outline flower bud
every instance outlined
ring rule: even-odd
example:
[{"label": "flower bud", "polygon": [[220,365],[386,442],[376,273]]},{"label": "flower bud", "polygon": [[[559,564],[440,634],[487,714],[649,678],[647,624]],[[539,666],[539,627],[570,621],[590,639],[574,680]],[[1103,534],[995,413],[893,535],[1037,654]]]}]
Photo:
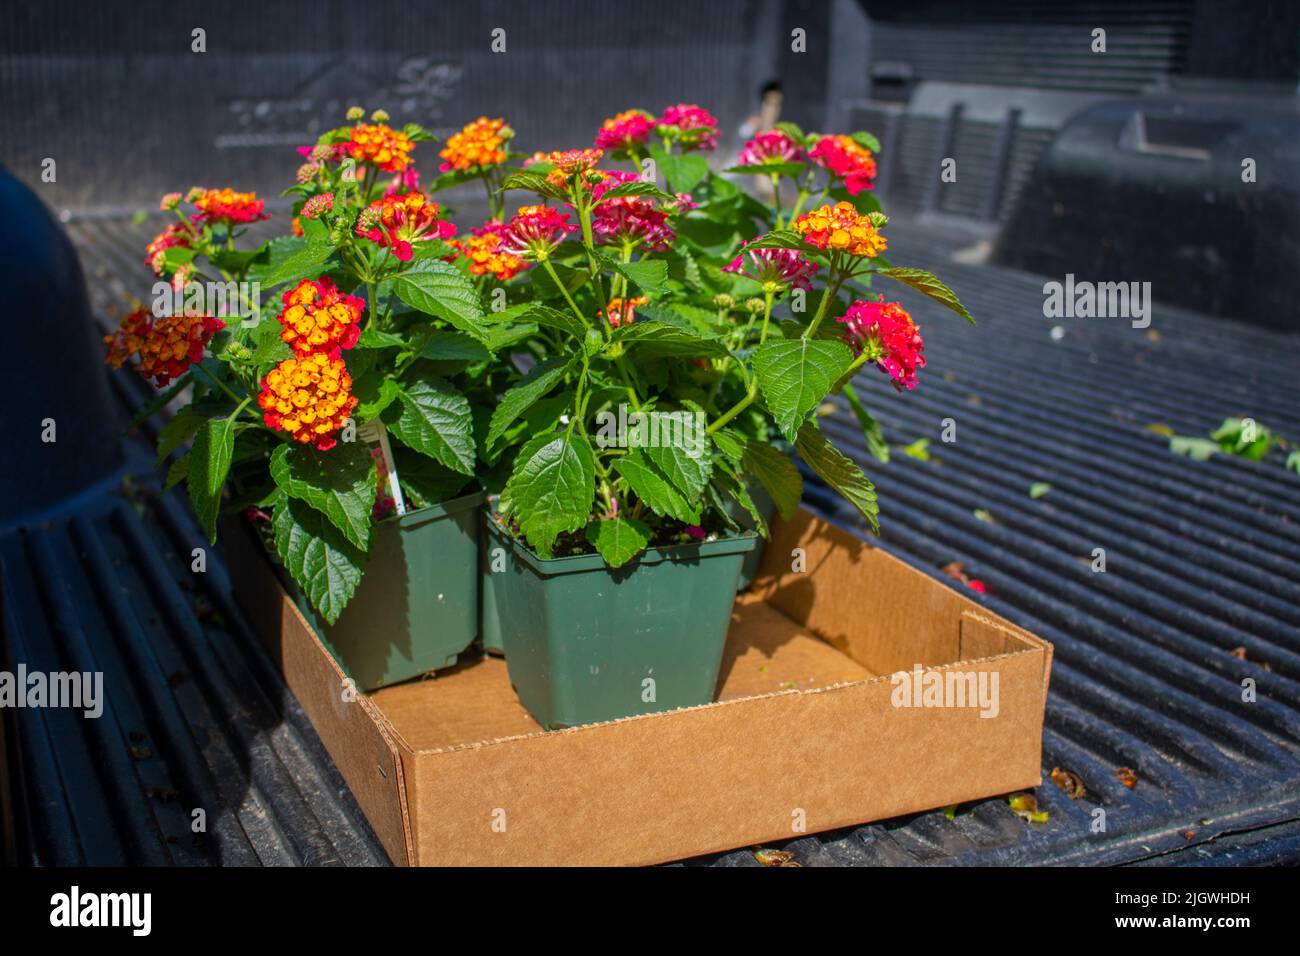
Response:
[{"label": "flower bud", "polygon": [[389,115],[385,110],[377,109],[371,114],[371,118],[374,123],[385,123],[390,119]]},{"label": "flower bud", "polygon": [[361,120],[364,116],[364,109],[359,106],[351,106],[346,113],[346,119],[349,121],[356,121]]},{"label": "flower bud", "polygon": [[320,169],[320,164],[314,161],[303,164],[298,168],[296,179],[300,185],[305,184],[313,180]]},{"label": "flower bud", "polygon": [[713,301],[714,305],[720,309],[729,309],[735,307],[735,300],[732,295],[721,293],[714,296]]},{"label": "flower bud", "polygon": [[160,201],[160,211],[171,211],[176,209],[180,203],[182,198],[180,192],[172,192],[164,195]]},{"label": "flower bud", "polygon": [[753,314],[758,314],[764,311],[765,305],[764,300],[755,297],[747,299],[744,305],[746,310]]}]

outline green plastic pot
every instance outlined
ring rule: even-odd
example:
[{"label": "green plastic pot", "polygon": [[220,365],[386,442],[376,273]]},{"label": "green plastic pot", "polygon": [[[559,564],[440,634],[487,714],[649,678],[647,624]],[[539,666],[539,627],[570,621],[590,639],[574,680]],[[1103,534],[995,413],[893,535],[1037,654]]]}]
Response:
[{"label": "green plastic pot", "polygon": [[295,601],[335,659],[361,690],[371,691],[453,665],[478,634],[479,580],[478,563],[481,491],[377,522],[364,576],[354,596],[334,625],[324,624],[292,580],[286,582]]},{"label": "green plastic pot", "polygon": [[610,569],[598,554],[544,559],[510,536],[488,515],[488,548],[506,548],[506,569],[492,574],[492,592],[510,678],[523,706],[548,730],[709,703],[713,700],[742,562],[758,541],[754,531],[712,542],[649,550],[623,568]]},{"label": "green plastic pot", "polygon": [[[511,553],[497,537],[490,534],[483,534],[481,538],[482,544],[480,551],[480,613],[479,626],[484,652],[500,656],[505,654],[504,644],[501,634],[500,615],[498,609],[494,575],[491,568],[494,557],[493,552],[500,548],[506,556]],[[495,521],[490,518],[485,509],[482,520],[489,526],[496,527]]]}]

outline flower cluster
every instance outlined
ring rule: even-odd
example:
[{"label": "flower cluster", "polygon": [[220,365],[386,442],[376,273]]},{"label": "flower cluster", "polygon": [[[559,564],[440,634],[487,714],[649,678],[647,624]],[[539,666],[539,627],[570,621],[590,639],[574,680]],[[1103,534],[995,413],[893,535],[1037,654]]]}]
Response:
[{"label": "flower cluster", "polygon": [[798,162],[804,159],[804,152],[795,141],[781,131],[774,130],[759,133],[746,143],[739,157],[739,164],[746,166],[760,166],[765,164]]},{"label": "flower cluster", "polygon": [[351,392],[352,380],[343,361],[320,352],[315,353],[284,360],[264,377],[258,401],[268,427],[286,432],[296,441],[326,451],[335,446],[337,432],[342,429],[359,401]]},{"label": "flower cluster", "polygon": [[[415,144],[405,132],[394,130],[386,124],[358,124],[351,130],[350,140],[345,144],[348,154],[359,163],[368,163],[383,172],[391,173],[402,172],[411,162],[410,156]],[[311,158],[316,159],[314,151]]]},{"label": "flower cluster", "polygon": [[547,206],[533,205],[521,207],[501,232],[502,240],[498,248],[507,253],[530,261],[545,261],[566,236],[578,230],[578,226],[568,223],[569,215]]},{"label": "flower cluster", "polygon": [[879,301],[858,300],[851,305],[844,316],[836,318],[846,326],[845,338],[859,354],[863,353],[893,380],[894,387],[900,391],[915,388],[917,371],[925,366],[924,343],[917,327],[908,313],[897,303],[884,303],[882,295]]},{"label": "flower cluster", "polygon": [[190,366],[201,361],[209,341],[215,333],[225,327],[225,322],[210,316],[176,314],[154,319],[143,306],[125,316],[114,334],[104,338],[107,349],[106,361],[112,368],[119,368],[133,356],[138,357],[137,372],[160,388],[165,387],[188,370]]},{"label": "flower cluster", "polygon": [[594,145],[600,149],[623,154],[639,150],[647,144],[656,127],[656,119],[644,110],[632,109],[620,113],[604,122],[601,129],[597,134]]},{"label": "flower cluster", "polygon": [[167,272],[163,255],[167,249],[174,248],[192,249],[195,237],[193,233],[184,223],[177,222],[169,225],[150,242],[146,248],[145,265],[151,268],[157,276],[164,276]]},{"label": "flower cluster", "polygon": [[871,188],[877,170],[876,163],[870,151],[848,135],[829,135],[819,138],[809,154],[810,158],[843,180],[850,195],[856,195],[862,191]]},{"label": "flower cluster", "polygon": [[[654,200],[646,197],[628,196],[604,200],[592,210],[592,235],[599,244],[633,243],[646,252],[662,252],[667,250],[676,238],[676,232],[668,223],[669,213],[656,207]],[[605,193],[621,184],[639,180],[635,174],[623,172],[605,172],[603,180],[595,185],[592,192],[593,200],[600,201]]]},{"label": "flower cluster", "polygon": [[798,250],[777,248],[747,249],[747,242],[740,253],[723,271],[742,274],[763,284],[766,291],[779,293],[795,287],[810,292],[812,278],[817,272],[819,267],[805,258]]},{"label": "flower cluster", "polygon": [[660,134],[678,142],[684,150],[712,150],[716,148],[718,136],[717,119],[705,109],[693,104],[681,104],[665,109],[661,115],[658,128]]},{"label": "flower cluster", "polygon": [[269,218],[263,211],[265,203],[252,192],[238,193],[228,187],[219,190],[205,189],[191,190],[190,199],[201,212],[195,218],[196,222],[231,225],[249,223]]},{"label": "flower cluster", "polygon": [[851,203],[843,201],[833,206],[828,204],[796,218],[791,227],[811,244],[822,250],[841,251],[860,257],[875,257],[884,251],[887,245],[885,237],[880,234],[869,216],[861,215]]},{"label": "flower cluster", "polygon": [[358,218],[355,230],[358,235],[391,250],[397,260],[405,262],[413,258],[412,242],[449,238],[455,234],[457,226],[439,218],[440,206],[417,191],[402,195],[387,195],[369,205]]},{"label": "flower cluster", "polygon": [[499,220],[486,221],[483,226],[473,229],[471,236],[458,240],[451,240],[449,244],[458,250],[468,261],[471,274],[476,276],[491,275],[503,283],[531,266],[529,262],[501,248],[506,225]]},{"label": "flower cluster", "polygon": [[551,164],[555,167],[546,177],[548,182],[560,189],[566,189],[572,177],[583,176],[595,167],[603,156],[603,150],[594,148],[555,151],[540,157],[541,161]]},{"label": "flower cluster", "polygon": [[648,299],[645,295],[626,299],[619,297],[615,297],[609,300],[607,314],[604,309],[597,312],[598,317],[607,317],[610,326],[615,329],[632,325],[635,319],[634,311],[636,307],[647,304]]},{"label": "flower cluster", "polygon": [[502,118],[491,119],[480,117],[449,138],[445,147],[439,154],[444,161],[439,168],[444,172],[469,170],[500,165],[507,157],[506,150],[502,148],[507,140],[513,136],[513,132]]},{"label": "flower cluster", "polygon": [[[303,205],[300,216],[312,219],[316,219],[333,209],[335,199],[333,192],[327,192],[310,197]],[[301,226],[296,229],[297,234],[302,235]]]},{"label": "flower cluster", "polygon": [[366,305],[358,296],[341,294],[329,276],[323,276],[316,280],[305,279],[282,294],[283,307],[277,319],[283,327],[281,338],[299,358],[314,353],[323,353],[332,358],[340,358],[341,350],[353,348],[360,335],[360,318]]}]

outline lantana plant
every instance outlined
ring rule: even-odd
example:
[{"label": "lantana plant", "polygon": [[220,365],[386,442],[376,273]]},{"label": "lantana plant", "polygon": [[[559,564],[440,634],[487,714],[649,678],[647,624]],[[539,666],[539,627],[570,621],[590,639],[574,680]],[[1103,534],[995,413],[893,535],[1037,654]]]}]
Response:
[{"label": "lantana plant", "polygon": [[[479,117],[437,150],[440,174],[422,190],[413,154],[433,137],[415,123],[396,130],[382,111],[349,110],[346,124],[301,147],[287,234],[252,244],[249,231],[268,216],[257,196],[226,189],[167,194],[160,206],[177,217],[149,245],[145,264],[176,291],[205,283],[232,290],[219,307],[135,310],[106,341],[111,365],[132,364],[161,390],[141,417],[188,398],[159,434],[159,462],[171,459],[167,486],[184,480],[204,532],[215,541],[221,507],[253,517],[290,575],[327,622],[334,622],[359,586],[378,521],[479,488],[500,495],[498,520],[542,556],[598,551],[610,566],[623,566],[646,548],[726,535],[747,524],[767,533],[757,486],[788,516],[803,493],[793,453],[877,525],[876,493],[861,469],[823,437],[814,414],[830,394],[844,391],[874,448],[884,448],[878,429],[848,383],[858,370],[873,364],[899,389],[912,389],[925,362],[921,334],[902,305],[864,294],[876,274],[899,280],[969,317],[948,288],[928,273],[891,267],[884,259],[886,220],[870,192],[876,144],[867,134],[816,137],[785,123],[746,144],[736,171],[790,181],[797,198],[791,209],[759,202],[706,161],[720,138],[716,118],[696,104],[677,104],[654,114],[633,108],[603,123],[590,147],[526,155],[509,150],[514,134],[504,120]],[[458,230],[433,194],[481,181],[491,213],[485,223]],[[525,197],[507,216],[507,200]]]}]

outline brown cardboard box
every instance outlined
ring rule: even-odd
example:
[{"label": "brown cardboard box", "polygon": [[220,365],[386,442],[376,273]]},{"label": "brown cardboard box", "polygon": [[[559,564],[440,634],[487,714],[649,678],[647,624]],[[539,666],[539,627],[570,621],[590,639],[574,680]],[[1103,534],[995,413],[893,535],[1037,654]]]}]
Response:
[{"label": "brown cardboard box", "polygon": [[[544,733],[519,704],[500,659],[475,659],[436,676],[357,696],[347,692],[344,676],[280,586],[248,534],[227,534],[236,591],[394,862],[425,865],[649,864],[737,848],[963,802],[1040,784],[1041,731],[1053,648],[902,562],[802,510],[792,523],[778,523],[752,591],[738,598],[715,704]],[[924,686],[947,680],[955,691],[997,687],[997,716],[981,717],[979,707],[895,706],[906,690],[889,676],[919,665],[937,670]],[[804,571],[790,571],[800,548]]]}]

